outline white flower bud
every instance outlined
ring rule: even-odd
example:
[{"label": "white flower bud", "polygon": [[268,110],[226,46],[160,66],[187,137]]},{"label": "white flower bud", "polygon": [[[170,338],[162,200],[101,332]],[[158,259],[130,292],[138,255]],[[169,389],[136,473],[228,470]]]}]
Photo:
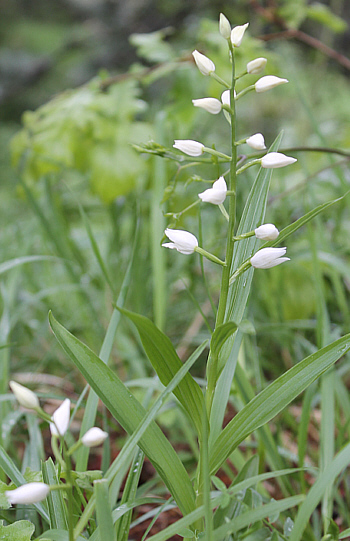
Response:
[{"label": "white flower bud", "polygon": [[262,150],[266,149],[264,138],[262,134],[258,133],[253,135],[246,139],[246,143],[252,148],[256,150]]},{"label": "white flower bud", "polygon": [[247,70],[248,74],[258,74],[262,72],[266,66],[267,60],[266,58],[261,57],[248,62],[247,66]]},{"label": "white flower bud", "polygon": [[173,148],[177,149],[181,151],[190,156],[195,156],[195,157],[199,156],[203,153],[204,145],[196,141],[192,140],[175,140],[174,143]]},{"label": "white flower bud", "polygon": [[65,399],[56,411],[53,413],[52,418],[53,422],[50,425],[51,434],[55,436],[64,436],[68,428],[70,419],[70,399]]},{"label": "white flower bud", "polygon": [[46,498],[50,490],[50,488],[47,484],[39,482],[34,482],[25,484],[14,490],[5,491],[5,495],[11,505],[16,504],[29,504],[36,503]]},{"label": "white flower bud", "polygon": [[40,407],[39,400],[35,393],[18,383],[14,381],[10,381],[9,384],[11,389],[20,405],[28,409],[34,410]]},{"label": "white flower bud", "polygon": [[258,80],[255,84],[255,89],[257,93],[265,92],[278,86],[289,82],[287,79],[280,78],[275,76],[270,75],[268,76],[264,76]]},{"label": "white flower bud", "polygon": [[219,26],[219,31],[221,35],[224,39],[229,39],[231,34],[231,27],[230,23],[223,13],[220,13]]},{"label": "white flower bud", "polygon": [[206,190],[197,196],[204,202],[208,202],[213,204],[218,205],[223,203],[226,197],[227,190],[227,186],[224,177],[221,176],[218,180],[214,182],[212,188]]},{"label": "white flower bud", "polygon": [[279,248],[267,247],[269,248],[264,248],[258,251],[250,260],[253,267],[259,269],[266,269],[271,268],[289,260],[291,258],[283,257],[286,252],[286,247]]},{"label": "white flower bud", "polygon": [[186,231],[180,230],[175,230],[167,228],[165,231],[165,235],[173,242],[169,243],[165,243],[161,245],[171,249],[175,249],[180,253],[188,255],[193,253],[198,245],[198,241],[196,237],[192,234]]},{"label": "white flower bud", "polygon": [[239,47],[241,44],[246,29],[249,25],[249,23],[246,23],[246,24],[239,26],[234,27],[231,32],[231,42],[234,48],[235,47]]},{"label": "white flower bud", "polygon": [[297,159],[287,156],[282,153],[272,152],[267,154],[261,158],[261,166],[264,168],[278,168],[283,167],[295,163]]},{"label": "white flower bud", "polygon": [[214,72],[215,72],[215,64],[207,57],[198,51],[196,50],[192,52],[193,56],[196,64],[201,73],[206,76],[211,74],[209,73]]},{"label": "white flower bud", "polygon": [[201,99],[196,99],[192,100],[192,102],[195,107],[199,107],[204,109],[208,112],[212,114],[217,114],[221,111],[222,105],[222,104],[218,99],[214,98],[203,98]]},{"label": "white flower bud", "polygon": [[255,229],[255,234],[256,238],[263,240],[271,241],[277,239],[279,232],[275,225],[273,224],[264,224]]},{"label": "white flower bud", "polygon": [[104,431],[97,427],[93,427],[87,431],[81,439],[81,441],[85,447],[93,447],[98,446],[103,443],[106,438],[108,437],[108,433]]}]

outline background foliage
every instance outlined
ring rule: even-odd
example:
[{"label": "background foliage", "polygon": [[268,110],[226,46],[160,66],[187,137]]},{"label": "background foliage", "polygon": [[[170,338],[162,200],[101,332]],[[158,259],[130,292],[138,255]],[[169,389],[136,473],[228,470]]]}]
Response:
[{"label": "background foliage", "polygon": [[[162,212],[177,213],[193,201],[198,191],[197,180],[215,178],[216,166],[179,170],[175,162],[136,152],[130,144],[141,146],[151,140],[170,148],[174,139],[191,138],[227,151],[227,132],[220,121],[191,106],[191,99],[209,95],[219,97],[217,85],[197,72],[190,56],[194,46],[212,58],[221,74],[225,76],[225,46],[217,31],[217,15],[222,10],[234,25],[251,21],[244,49],[239,50],[238,72],[254,57],[266,56],[269,72],[289,79],[291,84],[278,89],[278,93],[249,97],[240,106],[241,138],[260,130],[269,145],[283,128],[282,150],[297,147],[298,167],[274,174],[266,219],[282,229],[320,203],[345,195],[349,182],[350,107],[349,102],[349,5],[345,2],[308,2],[304,1],[254,2],[89,1],[75,0],[30,3],[0,1],[0,141],[1,307],[0,334],[1,392],[6,393],[9,372],[25,385],[35,377],[41,392],[54,398],[77,397],[85,383],[51,336],[47,322],[48,307],[77,336],[98,352],[131,256],[135,230],[139,228],[135,262],[126,305],[132,310],[152,318],[171,338],[183,360],[209,335],[197,307],[212,321],[197,261],[162,253],[159,247],[164,226],[171,223],[194,232],[199,231],[196,213],[164,218]],[[350,330],[349,302],[350,272],[349,203],[345,198],[286,241],[291,263],[266,272],[257,272],[245,322],[240,364],[257,390],[305,357]],[[304,399],[313,410],[311,429],[299,428],[302,402],[296,402],[273,426],[274,438],[288,464],[302,462],[306,453],[311,463],[318,464],[320,438],[326,437],[319,413],[325,395],[334,412],[328,433],[333,443],[332,453],[341,449],[349,437],[350,403],[348,398],[349,360],[341,361],[327,393],[315,385]],[[152,372],[134,330],[123,318],[112,355],[112,365],[140,398]],[[36,468],[34,456],[44,455],[44,444],[33,425],[29,441],[22,445],[25,420],[6,403],[1,403],[3,446],[8,449],[16,442],[14,457],[25,473],[26,467]],[[207,207],[201,214],[206,248],[220,254],[221,222]],[[347,477],[336,495],[337,509],[334,515],[340,526],[349,525],[349,481]],[[163,412],[160,423],[175,430],[179,441],[190,435],[187,424],[171,410]],[[206,269],[214,301],[219,287],[220,272],[208,265]],[[237,449],[233,461],[237,469],[252,453],[257,443],[253,439],[243,455]],[[231,396],[232,411],[240,410],[245,398],[238,384]],[[241,210],[254,178],[248,170],[238,203]],[[338,152],[304,152],[305,147],[325,147]],[[199,360],[194,370],[198,378],[204,377]],[[194,459],[186,447],[189,463]]]}]

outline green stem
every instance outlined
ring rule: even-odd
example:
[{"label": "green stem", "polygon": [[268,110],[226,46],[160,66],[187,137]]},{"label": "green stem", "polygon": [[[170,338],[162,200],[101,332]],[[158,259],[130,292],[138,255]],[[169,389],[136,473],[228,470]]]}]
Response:
[{"label": "green stem", "polygon": [[250,259],[248,259],[233,273],[229,281],[230,285],[242,274],[251,267],[251,264]]},{"label": "green stem", "polygon": [[205,152],[217,157],[222,158],[228,161],[231,161],[231,157],[225,154],[208,147],[204,147],[203,150],[203,152]]},{"label": "green stem", "polygon": [[68,453],[65,453],[66,469],[67,487],[69,487],[66,492],[67,492],[67,496],[68,504],[67,506],[68,510],[68,521],[69,541],[75,541],[74,531],[73,512],[74,505],[73,490],[73,479],[71,473],[72,466],[70,456]]},{"label": "green stem", "polygon": [[237,94],[235,99],[237,100],[244,96],[246,94],[250,92],[251,91],[255,90],[255,85],[251,85],[249,86],[243,90],[238,94]]},{"label": "green stem", "polygon": [[256,159],[249,162],[240,168],[238,169],[236,174],[238,175],[240,174],[250,167],[254,165],[260,164],[261,163],[261,159]]},{"label": "green stem", "polygon": [[[230,273],[233,255],[234,239],[233,241],[236,216],[236,193],[237,175],[236,171],[237,157],[237,149],[235,144],[236,136],[236,115],[234,95],[235,85],[235,62],[233,49],[230,43],[230,48],[232,56],[232,86],[230,90],[230,103],[232,111],[231,122],[231,142],[232,154],[230,168],[230,183],[229,190],[232,194],[229,201],[229,219],[227,235],[226,254],[226,267],[223,268],[220,297],[218,311],[216,321],[216,327],[224,322],[229,286]],[[209,410],[208,415],[209,417],[210,411]]]},{"label": "green stem", "polygon": [[213,78],[218,82],[224,86],[228,89],[230,89],[230,85],[216,74],[215,72],[211,72],[210,75]]},{"label": "green stem", "polygon": [[195,248],[195,252],[196,252],[202,255],[211,261],[224,267],[226,266],[226,263],[221,260],[209,252],[198,246]]}]

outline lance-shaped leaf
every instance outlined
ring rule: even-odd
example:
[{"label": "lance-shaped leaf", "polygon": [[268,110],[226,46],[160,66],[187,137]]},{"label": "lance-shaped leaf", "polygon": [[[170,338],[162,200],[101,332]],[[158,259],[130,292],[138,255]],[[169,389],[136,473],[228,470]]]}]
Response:
[{"label": "lance-shaped leaf", "polygon": [[212,475],[218,470],[233,451],[243,440],[255,430],[269,421],[275,416],[343,355],[350,349],[350,333],[304,359],[281,376],[251,400],[230,422],[221,433],[214,444],[210,458],[210,470]]},{"label": "lance-shaped leaf", "polygon": [[[50,325],[59,343],[106,406],[114,417],[130,435],[134,432],[146,414],[145,409],[130,392],[114,372],[92,351],[57,322],[50,312],[49,317]],[[183,514],[187,514],[193,510],[195,497],[191,482],[183,465],[173,448],[156,423],[152,422],[138,443],[140,447],[148,457],[173,496]]]},{"label": "lance-shaped leaf", "polygon": [[[167,386],[171,380],[183,365],[174,348],[169,338],[154,325],[152,321],[141,315],[122,309],[118,309],[124,314],[134,323],[139,333],[143,346],[150,361],[159,378],[163,385]],[[201,433],[202,427],[203,395],[199,386],[188,372],[186,375],[175,389],[174,394],[192,419],[199,435]]]}]

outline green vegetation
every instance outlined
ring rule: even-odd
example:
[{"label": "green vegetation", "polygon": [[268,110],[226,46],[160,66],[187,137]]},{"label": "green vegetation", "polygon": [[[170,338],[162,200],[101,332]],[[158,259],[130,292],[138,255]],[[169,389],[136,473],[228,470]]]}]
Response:
[{"label": "green vegetation", "polygon": [[[164,541],[177,534],[187,539],[223,540],[322,541],[346,539],[350,532],[349,445],[350,415],[350,300],[349,171],[350,112],[347,76],[350,62],[339,50],[347,28],[341,6],[280,0],[275,7],[256,9],[240,46],[225,38],[212,12],[188,17],[181,28],[131,34],[130,42],[138,59],[120,73],[90,73],[91,31],[65,16],[58,22],[17,20],[18,43],[4,26],[0,65],[6,43],[12,55],[17,47],[28,50],[27,69],[44,53],[56,64],[44,78],[9,98],[0,122],[1,201],[0,430],[0,538],[12,541],[110,541],[134,539]],[[198,198],[222,176],[229,188],[225,202],[212,204]],[[265,153],[278,152],[299,160],[289,167],[259,167]],[[268,92],[255,92],[254,83],[267,74],[290,80]],[[235,15],[232,5],[224,11],[232,26],[244,24],[249,18],[242,4]],[[276,224],[280,235],[257,238],[254,229],[264,223]],[[248,62],[261,57],[268,59],[264,73],[245,73]],[[263,133],[268,150],[244,143],[254,133]],[[286,246],[289,261],[272,269],[271,258],[285,256],[272,250]],[[86,83],[70,84],[68,76],[83,65]],[[165,1],[162,16],[177,17],[180,12]],[[205,152],[188,150],[187,139],[203,143]],[[104,430],[91,433],[92,445],[79,441],[95,425]],[[10,379],[32,390],[40,401],[17,386],[8,387]],[[219,100],[194,107],[191,101],[208,97]],[[29,494],[7,492],[30,482]],[[222,107],[221,94],[229,86],[230,104]],[[192,50],[197,49],[208,59],[193,62]],[[17,125],[21,98],[28,108]],[[268,260],[250,257],[265,247]],[[165,250],[160,244],[175,243],[175,250]],[[63,402],[52,427],[52,415]],[[210,107],[224,110],[210,115]]]}]

